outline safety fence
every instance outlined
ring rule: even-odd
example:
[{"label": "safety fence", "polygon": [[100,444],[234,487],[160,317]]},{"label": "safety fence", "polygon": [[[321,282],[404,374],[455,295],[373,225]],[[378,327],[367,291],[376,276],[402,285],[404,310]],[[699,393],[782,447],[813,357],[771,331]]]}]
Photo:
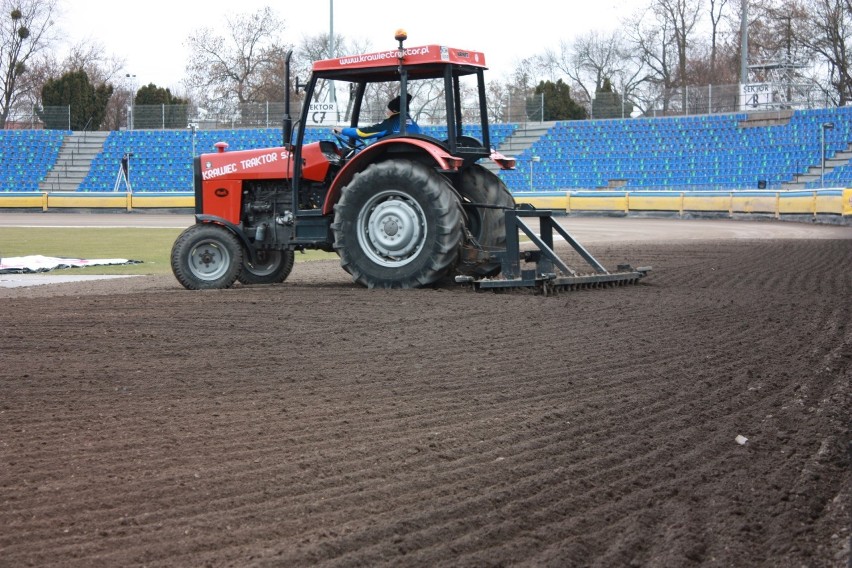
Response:
[{"label": "safety fence", "polygon": [[[588,119],[606,119],[640,117],[682,116],[762,111],[787,112],[797,110],[834,107],[835,103],[826,85],[782,83],[775,82],[744,85],[736,84],[689,86],[646,92],[623,92],[597,93],[594,99],[577,101],[586,108]],[[256,128],[280,127],[285,113],[284,101],[260,101],[230,105],[225,108],[206,108],[197,104],[166,105],[162,104],[149,105],[129,104],[119,110],[119,116],[100,124],[101,129],[131,130],[195,128],[199,129]],[[86,118],[70,105],[41,107],[30,105],[19,105],[11,110],[5,129],[50,129],[85,130],[90,128]],[[517,123],[553,121],[559,117],[552,116],[544,94],[535,94],[530,90],[511,89],[491,103],[490,116],[492,122]],[[430,97],[439,101],[428,105],[416,105],[410,110],[420,125],[444,122],[444,109],[440,101],[443,97]],[[362,107],[362,124],[384,120],[384,102]],[[300,116],[302,103],[294,100],[290,107],[290,116]],[[348,109],[347,92],[340,92],[338,99],[338,108]],[[465,111],[476,113],[475,104]],[[348,122],[348,116],[340,116],[339,121]]]}]

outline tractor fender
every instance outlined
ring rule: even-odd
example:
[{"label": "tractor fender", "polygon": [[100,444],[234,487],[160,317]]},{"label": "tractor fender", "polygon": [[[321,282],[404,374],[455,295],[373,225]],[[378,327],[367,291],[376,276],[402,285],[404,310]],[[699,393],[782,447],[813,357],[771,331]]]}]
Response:
[{"label": "tractor fender", "polygon": [[230,231],[235,235],[245,250],[250,256],[253,262],[257,261],[256,250],[242,229],[237,225],[223,218],[214,215],[202,214],[195,214],[196,223],[204,223],[217,224]]},{"label": "tractor fender", "polygon": [[438,143],[418,138],[387,138],[369,145],[362,150],[343,167],[330,185],[322,210],[323,215],[331,214],[340,198],[342,190],[352,179],[356,173],[364,170],[371,164],[389,159],[388,154],[397,157],[403,155],[416,155],[421,158],[425,156],[436,168],[445,171],[456,171],[462,166],[463,160],[451,155]]},{"label": "tractor fender", "polygon": [[514,170],[516,166],[516,159],[512,157],[505,156],[501,153],[496,150],[492,149],[490,156],[490,159],[495,163],[503,170]]}]

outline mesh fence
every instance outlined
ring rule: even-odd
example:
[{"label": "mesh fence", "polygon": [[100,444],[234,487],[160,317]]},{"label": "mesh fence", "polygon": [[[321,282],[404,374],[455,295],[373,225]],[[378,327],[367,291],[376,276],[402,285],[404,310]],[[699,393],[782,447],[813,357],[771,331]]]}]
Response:
[{"label": "mesh fence", "polygon": [[[599,93],[594,100],[585,104],[589,119],[715,114],[722,113],[821,108],[834,106],[823,87],[815,85],[791,84],[781,86],[769,84],[736,85],[712,85],[661,90],[654,96],[646,94],[639,101],[618,93]],[[238,105],[229,110],[212,111],[196,105],[135,105],[122,110],[119,129],[180,129],[192,127],[203,130],[233,128],[264,128],[280,126],[285,115],[283,102],[263,102]],[[560,118],[547,116],[547,105],[540,94],[489,102],[490,121],[494,123],[520,123],[550,121]],[[12,111],[4,128],[49,129],[72,130],[73,109],[69,106],[43,107],[25,106]],[[421,115],[414,117],[420,124],[435,124],[444,121],[444,108],[438,104],[418,109]],[[367,124],[384,119],[384,103],[374,105],[366,104],[362,109],[361,123]],[[339,100],[339,122],[347,122],[348,103]],[[295,119],[300,115],[302,102],[292,102],[290,115]],[[462,113],[477,116],[476,108],[463,108]]]}]

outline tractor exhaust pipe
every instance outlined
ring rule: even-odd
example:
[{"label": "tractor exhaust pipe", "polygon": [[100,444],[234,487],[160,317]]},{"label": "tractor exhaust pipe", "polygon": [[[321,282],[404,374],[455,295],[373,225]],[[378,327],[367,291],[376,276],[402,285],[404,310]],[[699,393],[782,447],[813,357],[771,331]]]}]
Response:
[{"label": "tractor exhaust pipe", "polygon": [[290,112],[290,62],[292,54],[292,51],[287,51],[285,58],[285,66],[284,70],[285,78],[285,105],[282,128],[283,142],[283,147],[290,149],[292,143],[293,121]]}]

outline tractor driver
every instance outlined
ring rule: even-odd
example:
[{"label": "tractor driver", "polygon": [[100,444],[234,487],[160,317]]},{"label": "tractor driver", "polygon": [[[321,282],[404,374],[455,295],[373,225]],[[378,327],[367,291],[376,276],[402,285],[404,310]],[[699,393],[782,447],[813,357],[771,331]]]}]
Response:
[{"label": "tractor driver", "polygon": [[[375,139],[379,138],[400,132],[400,98],[398,95],[387,104],[387,118],[381,122],[373,125],[361,128],[350,127],[344,128],[334,128],[333,132],[340,135],[361,140]],[[412,120],[409,114],[406,119],[406,133],[417,134],[421,132],[420,127]],[[407,108],[413,98],[409,93],[407,96]]]}]

